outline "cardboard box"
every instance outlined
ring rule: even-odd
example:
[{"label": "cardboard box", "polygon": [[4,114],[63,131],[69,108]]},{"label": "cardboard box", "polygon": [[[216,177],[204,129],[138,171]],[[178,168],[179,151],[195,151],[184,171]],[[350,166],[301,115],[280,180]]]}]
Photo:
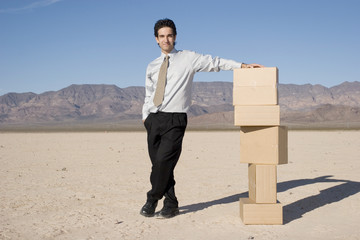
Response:
[{"label": "cardboard box", "polygon": [[280,105],[274,105],[262,106],[264,105],[256,106],[245,106],[235,105],[234,110],[234,125],[237,126],[280,126]]},{"label": "cardboard box", "polygon": [[274,84],[273,86],[234,86],[233,89],[233,105],[277,105],[278,103],[278,92],[277,88]]},{"label": "cardboard box", "polygon": [[255,203],[248,198],[240,198],[240,216],[244,224],[263,225],[279,225],[283,224],[283,207],[281,203],[267,204],[259,204]]},{"label": "cardboard box", "polygon": [[257,203],[276,203],[277,199],[277,165],[266,165],[248,164],[249,190],[249,199]]},{"label": "cardboard box", "polygon": [[276,86],[278,82],[278,69],[275,67],[267,67],[265,68],[247,68],[241,69],[243,68],[235,69],[233,71],[233,81],[234,87],[237,86]]},{"label": "cardboard box", "polygon": [[272,127],[240,127],[240,163],[268,164],[288,164],[288,131],[286,126],[276,126]]}]

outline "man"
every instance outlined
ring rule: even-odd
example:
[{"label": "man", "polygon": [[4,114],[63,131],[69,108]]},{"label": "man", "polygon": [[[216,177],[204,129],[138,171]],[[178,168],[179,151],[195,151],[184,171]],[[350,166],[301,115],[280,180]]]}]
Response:
[{"label": "man", "polygon": [[224,70],[232,70],[236,68],[246,68],[263,67],[262,65],[256,64],[245,64],[216,57],[214,58],[208,55],[203,55],[190,51],[179,51],[174,48],[177,34],[175,25],[173,21],[169,19],[162,19],[156,22],[154,29],[155,38],[161,50],[161,56],[156,59],[149,64],[146,71],[146,94],[142,112],[144,125],[147,131],[148,150],[152,165],[152,169],[150,177],[152,188],[147,194],[147,200],[140,212],[141,215],[148,217],[154,216],[158,201],[165,195],[164,205],[159,214],[161,217],[168,218],[173,217],[179,214],[178,202],[175,193],[174,187],[175,183],[174,176],[174,169],[180,156],[182,146],[182,142],[187,123],[187,117],[186,113],[190,106],[191,102],[191,90],[194,74],[197,72],[208,72]]}]

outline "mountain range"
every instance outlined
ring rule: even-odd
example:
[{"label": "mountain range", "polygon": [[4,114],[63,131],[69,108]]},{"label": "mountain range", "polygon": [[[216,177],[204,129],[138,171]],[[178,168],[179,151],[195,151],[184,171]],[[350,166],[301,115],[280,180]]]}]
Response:
[{"label": "mountain range", "polygon": [[[50,91],[39,94],[31,93],[10,93],[0,96],[0,130],[14,129],[79,128],[87,129],[91,128],[106,129],[125,129],[142,127],[141,120],[141,111],[145,93],[144,87],[134,87],[120,88],[115,85],[95,85],[86,84],[82,85],[72,85],[57,91]],[[360,82],[345,82],[339,85],[329,88],[319,85],[304,84],[306,85],[284,84],[278,84],[279,102],[281,113],[281,124],[296,128],[317,127],[327,127],[356,128],[360,127]],[[192,92],[192,104],[188,113],[189,119],[189,128],[233,128],[232,82],[194,82]]]}]

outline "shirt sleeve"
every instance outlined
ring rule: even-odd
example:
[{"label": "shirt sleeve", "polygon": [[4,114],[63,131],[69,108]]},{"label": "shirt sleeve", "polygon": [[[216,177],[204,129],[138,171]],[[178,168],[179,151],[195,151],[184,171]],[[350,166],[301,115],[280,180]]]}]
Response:
[{"label": "shirt sleeve", "polygon": [[194,70],[197,72],[218,72],[221,70],[232,70],[237,68],[241,68],[242,63],[231,60],[225,59],[218,57],[213,57],[210,55],[203,55],[196,53],[192,53],[194,54],[193,58],[193,62]]},{"label": "shirt sleeve", "polygon": [[142,119],[144,120],[147,118],[150,113],[150,106],[151,96],[154,91],[153,83],[150,75],[149,66],[146,71],[145,88],[145,95],[144,104],[142,110]]}]

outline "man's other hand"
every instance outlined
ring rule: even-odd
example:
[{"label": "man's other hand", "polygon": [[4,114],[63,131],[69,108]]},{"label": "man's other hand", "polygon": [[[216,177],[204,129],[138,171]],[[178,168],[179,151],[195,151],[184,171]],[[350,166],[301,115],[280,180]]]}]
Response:
[{"label": "man's other hand", "polygon": [[260,64],[254,64],[256,63],[252,64],[243,64],[242,63],[241,68],[264,68],[264,66]]}]

